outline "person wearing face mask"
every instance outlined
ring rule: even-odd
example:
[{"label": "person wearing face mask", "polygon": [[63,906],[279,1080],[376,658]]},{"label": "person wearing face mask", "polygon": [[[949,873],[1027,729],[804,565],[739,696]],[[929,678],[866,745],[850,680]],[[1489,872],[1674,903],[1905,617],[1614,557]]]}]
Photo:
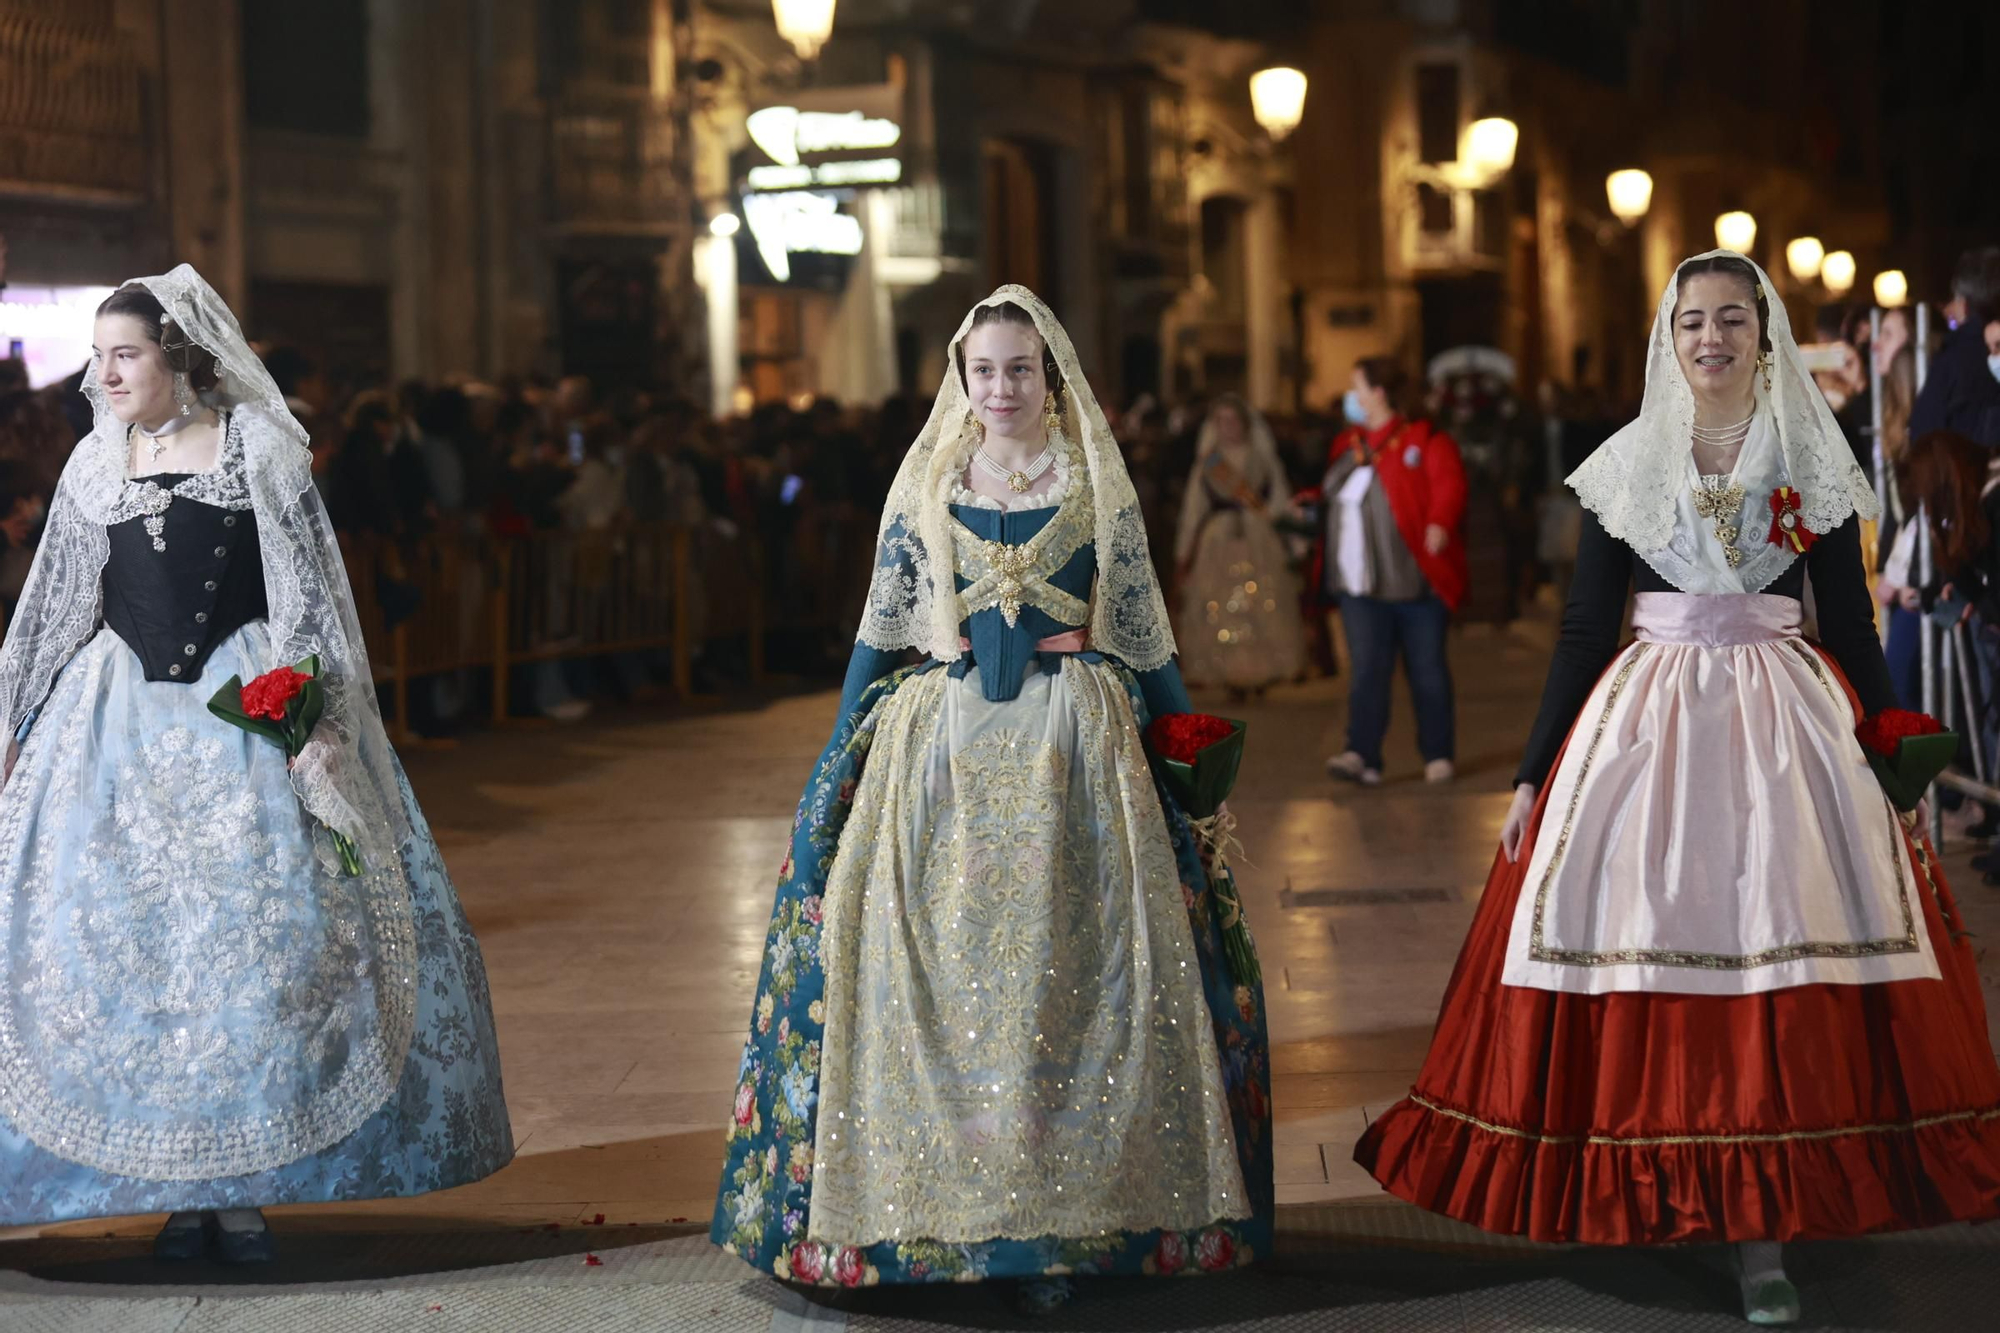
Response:
[{"label": "person wearing face mask", "polygon": [[1963,433],[1988,449],[2000,449],[2000,360],[1996,360],[1996,345],[1988,342],[1987,324],[2000,320],[2000,246],[1987,246],[1964,253],[1954,270],[1951,300],[1943,311],[1954,327],[1931,362],[1910,420],[1911,437],[1921,437],[1939,429]]},{"label": "person wearing face mask", "polygon": [[1185,815],[1155,783],[1141,739],[1150,718],[1190,711],[1133,484],[1062,325],[1032,292],[1010,284],[973,307],[951,341],[934,410],[905,457],[882,513],[873,578],[831,739],[808,784],[781,878],[735,1099],[711,1239],[764,1273],[824,1287],[1017,1278],[1019,1302],[1038,1312],[1069,1298],[1068,1274],[1155,1275],[1224,1271],[1270,1251],[1273,1202],[1268,1047],[1256,970],[1220,942],[1234,882],[1217,862],[1205,867]]},{"label": "person wearing face mask", "polygon": [[[1858,724],[1894,702],[1860,561],[1860,520],[1876,515],[1875,495],[1807,372],[1767,275],[1742,255],[1718,250],[1683,261],[1657,306],[1641,412],[1568,479],[1587,510],[1575,583],[1496,859],[1412,1094],[1375,1118],[1354,1155],[1393,1194],[1489,1230],[1553,1241],[1624,1245],[1736,1242],[1745,1317],[1764,1325],[1797,1321],[1800,1297],[1783,1272],[1780,1243],[1990,1219],[2000,1214],[2000,1088],[1974,954],[1918,815],[1898,817],[1855,734]],[[1823,643],[1801,637],[1802,599],[1811,581]],[[1628,591],[1636,587],[1636,644],[1618,647]]]},{"label": "person wearing face mask", "polygon": [[1371,786],[1381,781],[1393,673],[1399,653],[1405,662],[1417,716],[1418,742],[1427,782],[1447,782],[1455,776],[1455,705],[1447,655],[1447,628],[1468,587],[1467,557],[1460,530],[1469,493],[1465,470],[1455,441],[1415,414],[1409,377],[1401,365],[1388,357],[1371,357],[1357,364],[1342,405],[1349,427],[1332,442],[1322,489],[1324,535],[1315,571],[1324,595],[1338,600],[1352,659],[1346,748],[1325,763],[1330,776]]}]

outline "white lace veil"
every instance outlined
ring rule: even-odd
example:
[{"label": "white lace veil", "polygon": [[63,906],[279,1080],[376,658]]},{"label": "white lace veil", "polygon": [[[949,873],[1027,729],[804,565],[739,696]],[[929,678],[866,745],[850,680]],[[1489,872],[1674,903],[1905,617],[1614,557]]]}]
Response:
[{"label": "white lace veil", "polygon": [[947,496],[976,445],[965,387],[958,373],[958,352],[980,308],[1011,302],[1029,313],[1063,379],[1063,426],[1081,452],[1088,468],[1098,573],[1091,599],[1090,646],[1142,672],[1169,663],[1176,647],[1148,547],[1138,499],[1109,426],[1084,377],[1072,342],[1047,306],[1025,287],[1002,286],[967,314],[949,344],[943,381],[928,419],[897,472],[881,519],[876,567],[857,639],[880,650],[915,648],[947,663],[960,656],[959,627],[965,615],[956,590]]},{"label": "white lace veil", "polygon": [[[221,298],[191,266],[182,265],[163,276],[136,279],[159,301],[178,335],[218,357],[220,383],[203,401],[231,415],[231,444],[218,459],[218,475],[240,465],[247,506],[255,511],[266,586],[270,635],[275,657],[263,670],[318,654],[327,708],[313,735],[326,745],[310,751],[292,771],[293,786],[311,815],[352,838],[370,870],[389,869],[412,828],[375,698],[374,683],[340,552],[311,476],[307,436]],[[94,364],[82,385],[93,406],[96,428],[76,448],[57,487],[43,536],[0,655],[0,705],[11,733],[47,698],[56,676],[102,625],[102,575],[109,551],[107,525],[130,516],[127,427],[111,413]],[[203,679],[191,688],[212,691],[219,683]],[[236,486],[234,477],[219,477],[218,485]]]},{"label": "white lace veil", "polygon": [[1225,406],[1233,407],[1244,420],[1250,458],[1245,477],[1246,482],[1263,488],[1267,514],[1277,514],[1287,501],[1287,473],[1278,452],[1274,436],[1265,417],[1233,393],[1214,402],[1198,434],[1196,456],[1184,490],[1175,543],[1175,560],[1185,560],[1190,556],[1202,521],[1212,507],[1203,475],[1208,458],[1222,445],[1216,422],[1216,409]]},{"label": "white lace veil", "polygon": [[[1608,533],[1625,541],[1642,555],[1667,546],[1673,534],[1678,498],[1687,485],[1695,400],[1675,352],[1672,321],[1678,297],[1679,268],[1660,298],[1649,345],[1644,395],[1639,416],[1604,443],[1566,480],[1584,505],[1594,512]],[[1748,258],[1729,250],[1711,250],[1682,263],[1727,256],[1751,265],[1766,299],[1772,360],[1768,393],[1759,375],[1754,390],[1759,410],[1768,412],[1776,429],[1790,482],[1801,495],[1803,523],[1814,533],[1829,533],[1855,512],[1868,519],[1878,515],[1876,496],[1802,361],[1787,314],[1766,273]]]}]

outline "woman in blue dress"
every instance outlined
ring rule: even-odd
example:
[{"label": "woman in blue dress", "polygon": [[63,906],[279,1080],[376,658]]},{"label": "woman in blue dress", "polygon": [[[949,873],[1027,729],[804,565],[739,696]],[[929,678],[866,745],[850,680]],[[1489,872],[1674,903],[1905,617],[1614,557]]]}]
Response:
[{"label": "woman in blue dress", "polygon": [[1149,718],[1190,711],[1131,481],[1062,326],[1031,292],[1009,285],[970,311],[951,343],[943,389],[896,479],[882,520],[876,569],[833,736],[802,798],[780,885],[735,1102],[712,1237],[726,1249],[783,1279],[822,1286],[1021,1277],[1030,1305],[1064,1300],[1068,1273],[1192,1273],[1232,1268],[1270,1250],[1272,1202],[1268,1048],[1258,979],[1229,975],[1220,940],[1236,898],[1225,869],[1212,872],[1185,816],[1155,782],[1140,738]]},{"label": "woman in blue dress", "polygon": [[[263,1205],[401,1196],[460,1185],[499,1170],[513,1155],[483,964],[436,847],[385,735],[341,557],[312,481],[305,436],[222,300],[190,266],[124,285],[100,307],[86,388],[97,423],[69,460],[0,662],[0,704],[11,733],[0,807],[0,1226],[160,1211],[172,1214],[154,1247],[162,1257],[267,1258],[272,1248]],[[245,681],[312,655],[319,658],[327,708],[299,760],[208,712],[207,700],[232,674]],[[361,874],[346,874],[329,830],[345,835],[359,854]]]}]

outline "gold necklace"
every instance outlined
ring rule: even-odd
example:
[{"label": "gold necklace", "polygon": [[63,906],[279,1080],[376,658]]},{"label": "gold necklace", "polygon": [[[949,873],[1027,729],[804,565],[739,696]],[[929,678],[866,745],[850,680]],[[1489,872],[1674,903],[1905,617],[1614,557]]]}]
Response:
[{"label": "gold necklace", "polygon": [[1698,514],[1712,524],[1715,537],[1723,546],[1726,561],[1731,568],[1737,568],[1745,557],[1734,544],[1740,534],[1740,526],[1737,521],[1746,496],[1745,488],[1733,482],[1731,476],[1698,476],[1692,502]]}]

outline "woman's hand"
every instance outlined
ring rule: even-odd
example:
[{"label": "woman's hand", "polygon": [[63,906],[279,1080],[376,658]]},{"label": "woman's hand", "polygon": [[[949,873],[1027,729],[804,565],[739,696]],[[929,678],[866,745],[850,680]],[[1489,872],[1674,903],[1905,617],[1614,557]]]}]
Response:
[{"label": "woman's hand", "polygon": [[1921,593],[1919,589],[1906,587],[1899,590],[1897,597],[1898,605],[1903,609],[1909,611],[1919,611],[1921,607]]},{"label": "woman's hand", "polygon": [[18,741],[10,738],[6,749],[4,765],[4,774],[0,774],[0,789],[4,787],[11,779],[11,775],[19,757],[21,748]]},{"label": "woman's hand", "polygon": [[1503,853],[1510,864],[1517,861],[1537,796],[1538,788],[1533,784],[1524,783],[1517,786],[1501,830],[1501,845]]},{"label": "woman's hand", "polygon": [[1427,553],[1433,556],[1441,554],[1449,544],[1450,536],[1449,532],[1444,526],[1433,523],[1426,526],[1424,537],[1424,544]]}]

